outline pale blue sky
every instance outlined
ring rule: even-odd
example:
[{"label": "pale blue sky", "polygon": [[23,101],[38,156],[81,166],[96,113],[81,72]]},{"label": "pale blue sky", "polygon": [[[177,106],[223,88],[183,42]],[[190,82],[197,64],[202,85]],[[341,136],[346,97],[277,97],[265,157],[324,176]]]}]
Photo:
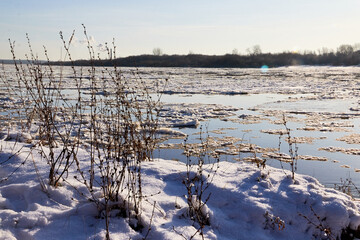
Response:
[{"label": "pale blue sky", "polygon": [[230,0],[184,0],[180,1],[172,0],[116,0],[12,0],[0,0],[0,59],[11,58],[8,39],[16,40],[16,51],[19,59],[24,56],[26,49],[25,33],[29,33],[35,51],[43,58],[41,46],[46,45],[52,60],[59,60],[61,52],[61,42],[58,34],[61,29],[67,38],[75,28],[76,34],[76,43],[72,48],[74,58],[87,58],[86,50],[81,41],[83,37],[81,23],[86,24],[89,35],[93,37],[95,45],[111,42],[115,38],[117,49],[117,55],[122,57],[132,55],[151,54],[154,47],[159,47],[167,54],[186,54],[190,51],[203,54],[222,54],[229,53],[236,47],[240,53],[245,53],[247,48],[259,43],[264,52],[280,52],[286,50],[316,50],[322,47],[335,49],[341,44],[352,44],[360,42],[360,0]]}]

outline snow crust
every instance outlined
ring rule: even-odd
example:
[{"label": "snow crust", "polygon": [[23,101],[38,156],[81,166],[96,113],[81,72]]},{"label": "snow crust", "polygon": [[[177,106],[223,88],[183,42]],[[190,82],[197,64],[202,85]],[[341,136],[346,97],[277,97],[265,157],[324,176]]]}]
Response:
[{"label": "snow crust", "polygon": [[[210,225],[204,228],[205,239],[324,239],[339,237],[344,229],[357,230],[360,224],[359,204],[348,196],[333,189],[325,188],[314,178],[303,175],[295,174],[295,181],[290,178],[291,172],[270,167],[259,169],[254,165],[243,162],[219,162],[219,169],[205,194],[212,194],[203,211],[210,217]],[[0,239],[103,239],[105,235],[105,221],[100,216],[95,205],[78,193],[86,191],[84,187],[72,177],[75,173],[70,171],[67,181],[57,188],[52,188],[46,185],[47,170],[48,166],[34,150],[29,158],[31,144],[10,141],[0,140],[1,149],[0,158],[1,165],[0,178]],[[156,159],[142,164],[144,197],[142,217],[145,227],[142,231],[137,232],[130,227],[127,219],[112,215],[110,223],[111,239],[142,239],[146,234],[151,221],[151,231],[146,239],[189,239],[197,230],[196,225],[187,215],[186,190],[181,181],[186,177],[186,167],[184,163],[169,160]],[[79,158],[86,161],[87,155],[85,150],[79,150]],[[204,177],[209,173],[210,165],[205,165]],[[40,180],[44,181],[47,189],[42,189]],[[20,166],[15,174],[10,174]],[[202,239],[198,234],[194,239]],[[21,153],[15,154],[21,148]],[[37,175],[34,165],[38,171]]]}]

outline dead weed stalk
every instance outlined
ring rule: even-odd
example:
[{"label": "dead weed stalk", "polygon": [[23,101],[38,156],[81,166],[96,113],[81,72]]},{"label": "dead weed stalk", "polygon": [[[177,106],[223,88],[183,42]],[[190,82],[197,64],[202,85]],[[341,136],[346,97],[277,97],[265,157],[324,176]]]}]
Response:
[{"label": "dead weed stalk", "polygon": [[[210,219],[208,207],[206,205],[211,196],[211,192],[207,192],[219,167],[219,155],[212,152],[209,145],[208,136],[205,140],[202,136],[202,129],[201,127],[200,138],[200,145],[198,148],[194,149],[189,148],[186,139],[184,146],[184,153],[186,156],[186,172],[182,182],[185,187],[187,192],[186,199],[188,207],[187,211],[187,215],[193,220],[197,230],[191,238],[198,234],[204,239],[204,234],[203,230],[206,225],[210,225]],[[204,165],[207,159],[207,166]],[[192,158],[196,158],[195,162]]]}]

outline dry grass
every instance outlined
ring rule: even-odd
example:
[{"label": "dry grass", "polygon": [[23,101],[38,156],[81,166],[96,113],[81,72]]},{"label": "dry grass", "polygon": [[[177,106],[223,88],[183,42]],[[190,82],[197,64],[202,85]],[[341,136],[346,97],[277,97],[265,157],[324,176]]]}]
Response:
[{"label": "dry grass", "polygon": [[[62,72],[56,72],[48,57],[46,47],[44,52],[47,59],[46,63],[41,62],[33,52],[29,38],[29,54],[25,63],[16,61],[15,44],[10,41],[10,48],[13,55],[16,79],[8,78],[4,70],[1,77],[9,93],[17,98],[22,104],[14,114],[17,118],[14,124],[21,123],[22,132],[30,132],[36,136],[33,142],[33,149],[40,152],[43,161],[47,162],[49,167],[48,176],[48,185],[59,188],[63,182],[68,182],[68,173],[70,169],[78,171],[75,179],[86,186],[87,192],[81,193],[97,205],[99,212],[99,216],[104,218],[106,222],[106,239],[110,239],[109,229],[110,213],[114,210],[120,212],[123,217],[127,217],[131,226],[139,231],[143,226],[141,215],[141,205],[144,197],[142,193],[142,175],[141,162],[152,160],[152,154],[156,144],[156,131],[158,124],[158,115],[160,108],[160,96],[155,100],[148,91],[143,80],[134,74],[132,81],[136,81],[136,89],[130,87],[121,70],[116,65],[110,68],[102,67],[95,67],[94,61],[99,59],[90,42],[84,25],[84,35],[87,40],[89,57],[93,65],[86,68],[76,68],[71,56],[70,47],[74,33],[67,42],[60,31],[60,35],[66,54],[65,58],[72,62],[71,84],[76,87],[77,93],[74,101],[69,101],[66,97],[64,91],[66,82]],[[87,149],[89,162],[85,164],[79,160],[78,153],[80,147]],[[116,57],[116,48],[114,44],[111,50],[106,46],[109,58]],[[110,86],[113,92],[107,94],[100,94]],[[89,96],[84,96],[85,91],[89,92]],[[89,170],[85,170],[86,165],[90,166]],[[100,188],[101,194],[95,194]]]}]

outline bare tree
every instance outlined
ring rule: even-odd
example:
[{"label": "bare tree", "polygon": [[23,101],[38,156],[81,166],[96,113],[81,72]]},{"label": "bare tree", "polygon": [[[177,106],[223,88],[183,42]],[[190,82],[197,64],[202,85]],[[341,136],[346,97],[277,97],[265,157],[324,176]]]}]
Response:
[{"label": "bare tree", "polygon": [[356,43],[354,44],[353,45],[353,50],[355,51],[359,51],[360,49],[360,43]]},{"label": "bare tree", "polygon": [[329,49],[326,47],[322,47],[320,50],[319,55],[326,55],[330,53],[331,51],[331,49]]},{"label": "bare tree", "polygon": [[163,55],[163,52],[161,48],[154,48],[153,50],[153,54],[156,56],[160,56]]},{"label": "bare tree", "polygon": [[262,51],[260,45],[257,44],[257,45],[252,46],[251,48],[247,48],[246,51],[248,55],[257,55],[262,54]]},{"label": "bare tree", "polygon": [[348,55],[354,52],[354,50],[353,46],[352,46],[348,44],[342,44],[344,45],[340,45],[337,50],[337,53],[340,54]]},{"label": "bare tree", "polygon": [[252,48],[253,55],[257,55],[262,54],[262,51],[260,45],[254,45]]}]

